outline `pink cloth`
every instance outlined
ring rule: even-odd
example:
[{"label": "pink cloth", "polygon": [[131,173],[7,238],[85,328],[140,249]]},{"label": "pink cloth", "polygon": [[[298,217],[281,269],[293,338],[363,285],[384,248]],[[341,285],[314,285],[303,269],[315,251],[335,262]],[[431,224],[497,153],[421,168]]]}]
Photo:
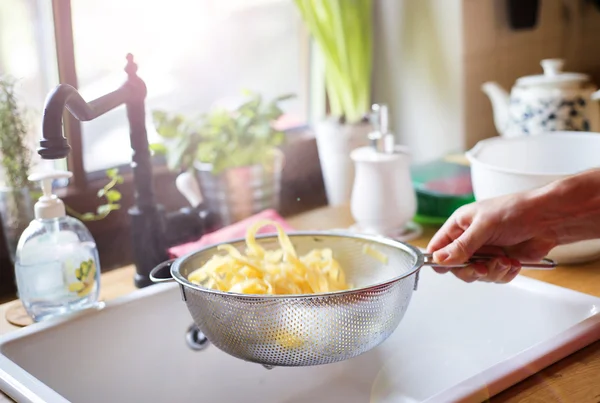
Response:
[{"label": "pink cloth", "polygon": [[[175,258],[181,256],[198,249],[204,246],[232,240],[238,238],[243,238],[246,234],[247,228],[259,220],[270,220],[279,223],[285,231],[293,231],[293,228],[274,210],[268,209],[229,226],[220,229],[211,233],[203,235],[198,241],[171,247],[168,252]],[[267,234],[276,233],[276,230],[271,226],[260,228],[258,233],[263,234]]]}]

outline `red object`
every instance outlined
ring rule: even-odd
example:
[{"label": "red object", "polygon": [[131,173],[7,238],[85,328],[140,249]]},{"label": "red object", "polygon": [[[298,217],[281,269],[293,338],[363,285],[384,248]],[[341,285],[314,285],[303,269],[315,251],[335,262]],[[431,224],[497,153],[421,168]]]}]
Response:
[{"label": "red object", "polygon": [[444,178],[430,181],[424,184],[423,188],[427,190],[433,191],[444,194],[451,195],[467,195],[473,192],[471,180],[470,175],[461,175],[461,176],[450,178]]},{"label": "red object", "polygon": [[[216,244],[217,243],[230,241],[237,238],[241,238],[245,237],[248,227],[260,220],[269,220],[279,223],[285,231],[293,231],[293,229],[275,210],[269,209],[229,226],[220,229],[211,233],[204,235],[197,241],[172,247],[169,250],[171,257],[176,258],[199,249],[204,246]],[[260,234],[272,234],[276,233],[275,227],[270,226],[261,228],[258,232]]]}]

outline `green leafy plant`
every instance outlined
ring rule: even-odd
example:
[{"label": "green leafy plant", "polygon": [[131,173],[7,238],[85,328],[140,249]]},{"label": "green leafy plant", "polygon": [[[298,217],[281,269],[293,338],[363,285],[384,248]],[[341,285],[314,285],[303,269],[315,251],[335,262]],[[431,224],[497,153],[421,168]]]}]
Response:
[{"label": "green leafy plant", "polygon": [[28,127],[24,115],[23,109],[18,105],[17,98],[15,94],[15,81],[11,78],[0,79],[0,152],[2,165],[5,179],[7,186],[13,189],[20,189],[31,186],[27,178],[31,163],[31,153],[30,149],[27,145]]},{"label": "green leafy plant", "polygon": [[15,80],[9,77],[2,77],[0,81],[0,157],[1,171],[5,184],[5,189],[0,191],[0,214],[6,242],[10,256],[14,259],[18,239],[29,223],[33,214],[29,192],[32,187],[27,178],[31,163],[32,153],[27,144],[29,130],[27,126],[23,108],[19,105],[15,90]]},{"label": "green leafy plant", "polygon": [[302,18],[324,58],[325,66],[325,82],[331,110],[331,114],[350,123],[355,123],[361,120],[369,110],[370,104],[372,60],[372,38],[373,34],[372,9],[372,0],[294,0]]},{"label": "green leafy plant", "polygon": [[98,221],[107,217],[112,211],[120,209],[121,205],[119,203],[123,195],[118,190],[114,188],[117,184],[123,184],[124,178],[118,173],[118,169],[114,168],[106,171],[106,175],[110,180],[106,185],[97,192],[97,197],[106,199],[106,203],[98,206],[96,212],[97,213],[88,212],[83,214],[78,212],[66,205],[64,206],[69,214],[83,221]]},{"label": "green leafy plant", "polygon": [[274,122],[284,113],[278,104],[295,96],[291,94],[283,95],[266,102],[260,94],[247,92],[248,99],[235,109],[216,108],[196,118],[187,118],[179,114],[170,114],[161,110],[155,110],[152,114],[156,129],[163,142],[150,145],[153,153],[166,155],[168,167],[172,170],[189,170],[195,161],[212,165],[212,173],[216,175],[229,168],[265,163],[270,155],[270,151],[284,142],[284,133],[274,127]]}]

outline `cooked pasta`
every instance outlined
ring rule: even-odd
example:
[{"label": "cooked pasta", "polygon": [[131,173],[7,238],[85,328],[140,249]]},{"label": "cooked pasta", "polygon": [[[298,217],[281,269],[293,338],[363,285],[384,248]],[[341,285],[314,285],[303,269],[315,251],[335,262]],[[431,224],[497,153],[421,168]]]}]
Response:
[{"label": "cooked pasta", "polygon": [[[226,253],[215,255],[202,266],[189,274],[188,281],[215,290],[246,294],[314,294],[350,289],[351,285],[346,283],[344,271],[329,248],[314,249],[303,256],[298,256],[289,238],[281,226],[273,221],[263,220],[252,225],[246,232],[246,251],[244,255],[231,244],[218,245],[218,250]],[[264,226],[274,226],[277,230],[280,249],[266,250],[257,243],[256,233]]]}]

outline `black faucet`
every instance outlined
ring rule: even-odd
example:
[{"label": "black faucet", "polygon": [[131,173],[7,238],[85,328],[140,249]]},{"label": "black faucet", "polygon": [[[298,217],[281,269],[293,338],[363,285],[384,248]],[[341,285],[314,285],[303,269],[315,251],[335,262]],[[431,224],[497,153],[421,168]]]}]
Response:
[{"label": "black faucet", "polygon": [[156,203],[152,181],[152,165],[145,123],[145,101],[147,90],[145,83],[137,74],[137,68],[132,55],[128,53],[125,71],[128,77],[125,83],[118,89],[88,103],[81,96],[75,88],[66,84],[59,84],[47,97],[43,116],[42,137],[39,144],[38,153],[44,159],[61,159],[67,157],[71,149],[63,133],[63,115],[65,107],[78,121],[90,121],[123,104],[126,106],[130,130],[130,141],[133,152],[131,165],[133,172],[135,197],[133,206],[127,212],[131,218],[131,229],[134,263],[136,267],[135,282],[136,287],[144,287],[152,284],[149,278],[149,271],[158,264],[168,259],[168,247],[192,239],[196,239],[204,233],[216,228],[218,220],[201,205],[194,208],[186,208],[167,214],[162,206]]}]

